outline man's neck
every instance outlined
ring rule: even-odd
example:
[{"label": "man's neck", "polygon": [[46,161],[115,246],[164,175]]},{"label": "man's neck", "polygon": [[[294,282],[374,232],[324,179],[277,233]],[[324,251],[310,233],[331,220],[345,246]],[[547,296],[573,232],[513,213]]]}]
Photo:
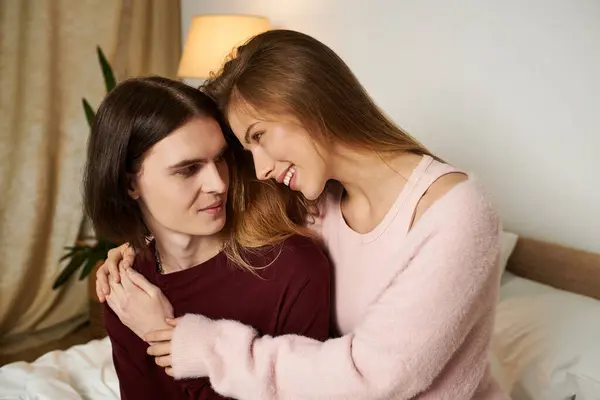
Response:
[{"label": "man's neck", "polygon": [[221,251],[223,244],[223,239],[220,235],[202,236],[196,236],[186,235],[170,232],[157,232],[154,236],[155,242],[163,272],[168,273],[184,270],[200,264],[212,258]]}]

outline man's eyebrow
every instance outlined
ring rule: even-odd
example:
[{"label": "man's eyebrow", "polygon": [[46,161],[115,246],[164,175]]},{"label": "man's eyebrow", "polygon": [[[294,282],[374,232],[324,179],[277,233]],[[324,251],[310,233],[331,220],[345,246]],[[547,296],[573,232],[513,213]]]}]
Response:
[{"label": "man's eyebrow", "polygon": [[170,166],[169,169],[173,169],[171,170],[182,168],[191,165],[201,163],[205,163],[208,161],[205,159],[197,158],[193,158],[191,159],[185,159],[178,162],[177,163]]},{"label": "man's eyebrow", "polygon": [[253,127],[259,122],[257,121],[248,126],[245,133],[245,142],[248,144],[250,144],[250,132]]},{"label": "man's eyebrow", "polygon": [[[173,170],[185,167],[196,164],[199,164],[208,163],[210,160],[202,158],[191,158],[189,159],[185,159],[178,162],[177,163],[170,166],[169,169]],[[219,156],[222,155],[227,150],[228,146],[226,143],[220,150],[218,154]]]}]

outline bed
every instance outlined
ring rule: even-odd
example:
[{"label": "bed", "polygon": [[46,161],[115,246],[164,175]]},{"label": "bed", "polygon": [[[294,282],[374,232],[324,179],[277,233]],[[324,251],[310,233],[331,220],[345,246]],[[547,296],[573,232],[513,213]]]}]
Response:
[{"label": "bed", "polygon": [[495,375],[515,400],[600,400],[600,255],[527,238],[518,239],[513,249],[505,240],[504,252],[508,253],[506,270],[502,277],[500,297],[497,312],[491,354]]},{"label": "bed", "polygon": [[[491,362],[494,375],[515,400],[600,400],[600,255],[524,238],[504,232],[502,261],[506,268],[502,280],[491,354]],[[73,347],[65,351],[54,351],[46,354],[32,363],[19,362],[0,367],[0,399],[62,399],[85,399],[100,400],[119,399],[118,383],[111,357],[110,342],[105,338]]]},{"label": "bed", "polygon": [[102,400],[110,400],[119,399],[119,389],[117,377],[112,360],[111,347],[108,337],[97,340],[93,340],[85,344],[74,346],[65,351],[53,351],[46,354],[31,363],[17,362],[6,365],[0,369],[0,399],[41,400],[72,400],[79,399]]}]

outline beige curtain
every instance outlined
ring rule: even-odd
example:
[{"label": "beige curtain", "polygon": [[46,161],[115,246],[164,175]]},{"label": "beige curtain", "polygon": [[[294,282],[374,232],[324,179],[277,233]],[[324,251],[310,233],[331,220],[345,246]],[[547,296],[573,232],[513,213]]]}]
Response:
[{"label": "beige curtain", "polygon": [[76,241],[82,222],[81,181],[88,131],[80,99],[85,96],[95,109],[105,93],[102,75],[96,57],[96,46],[100,45],[113,65],[118,79],[133,76],[153,74],[174,77],[181,49],[179,0],[0,0],[0,350],[0,354],[6,354],[53,339],[67,332],[86,318],[87,302],[87,283],[77,281],[77,275],[63,288],[53,292],[51,287],[62,266],[58,262],[64,247]]}]

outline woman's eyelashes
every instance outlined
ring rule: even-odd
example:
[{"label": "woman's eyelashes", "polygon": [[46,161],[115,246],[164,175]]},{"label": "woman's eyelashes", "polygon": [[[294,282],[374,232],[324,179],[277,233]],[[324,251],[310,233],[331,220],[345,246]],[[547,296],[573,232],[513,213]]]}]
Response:
[{"label": "woman's eyelashes", "polygon": [[256,143],[258,144],[260,141],[265,132],[263,131],[257,131],[259,132],[255,132],[252,136],[252,140]]}]

